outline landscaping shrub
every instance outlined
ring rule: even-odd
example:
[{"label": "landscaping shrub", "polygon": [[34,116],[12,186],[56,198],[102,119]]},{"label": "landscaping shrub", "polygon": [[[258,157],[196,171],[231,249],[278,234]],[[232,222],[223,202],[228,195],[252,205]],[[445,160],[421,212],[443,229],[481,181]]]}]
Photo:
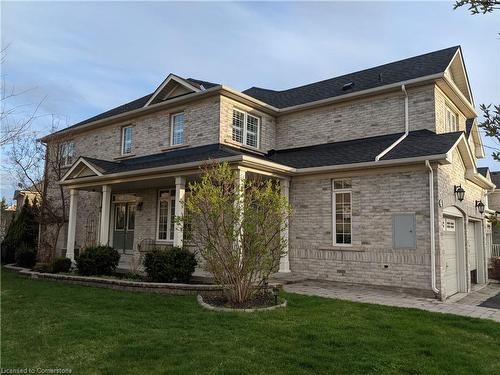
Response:
[{"label": "landscaping shrub", "polygon": [[110,247],[106,246],[98,246],[94,247],[85,248],[82,253],[77,257],[75,259],[77,269],[79,274],[84,275],[110,275],[114,273],[119,263],[120,255],[117,251]]},{"label": "landscaping shrub", "polygon": [[[13,219],[10,223],[4,238],[1,244],[1,261],[4,263],[11,263],[15,261],[17,264],[16,252],[25,245],[34,250],[37,246],[39,214],[38,204],[35,199],[32,206],[27,197],[21,210]],[[34,265],[34,263],[30,265],[30,267]]]},{"label": "landscaping shrub", "polygon": [[33,271],[43,273],[51,273],[52,271],[52,265],[49,263],[36,263],[34,267],[33,266]]},{"label": "landscaping shrub", "polygon": [[63,272],[68,273],[71,268],[72,263],[70,259],[65,257],[56,257],[53,262],[52,267],[52,272],[55,273]]},{"label": "landscaping shrub", "polygon": [[188,283],[197,264],[195,255],[186,249],[173,247],[166,249],[161,249],[159,248],[148,251],[145,256],[144,263],[145,270],[148,276],[152,281],[159,282],[173,282]]},{"label": "landscaping shrub", "polygon": [[23,267],[30,268],[34,266],[36,262],[36,253],[34,249],[30,246],[27,244],[21,244],[19,248],[16,250],[15,255],[16,264],[21,267]]}]

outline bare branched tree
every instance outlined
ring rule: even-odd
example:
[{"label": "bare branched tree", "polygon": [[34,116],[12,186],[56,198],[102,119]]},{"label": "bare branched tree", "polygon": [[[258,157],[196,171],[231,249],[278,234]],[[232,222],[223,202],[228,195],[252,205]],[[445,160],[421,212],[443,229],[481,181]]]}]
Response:
[{"label": "bare branched tree", "polygon": [[[30,90],[17,91],[15,86],[8,87],[4,76],[1,77],[0,117],[0,147],[11,144],[20,137],[25,135],[30,131],[30,126],[37,116],[38,110],[43,102],[43,98],[36,106],[19,104],[15,104],[16,101]],[[0,51],[0,57],[2,66],[6,59],[7,46]]]},{"label": "bare branched tree", "polygon": [[[40,216],[40,230],[38,256],[39,262],[50,262],[55,255],[57,243],[60,233],[67,220],[68,195],[65,188],[58,184],[67,170],[66,161],[64,156],[67,139],[63,136],[51,138],[50,143],[46,145],[39,141],[36,132],[30,132],[23,135],[19,135],[13,139],[8,153],[9,161],[7,168],[11,174],[17,178],[21,187],[35,192],[41,197]],[[56,122],[53,118],[53,132],[56,128]]]}]

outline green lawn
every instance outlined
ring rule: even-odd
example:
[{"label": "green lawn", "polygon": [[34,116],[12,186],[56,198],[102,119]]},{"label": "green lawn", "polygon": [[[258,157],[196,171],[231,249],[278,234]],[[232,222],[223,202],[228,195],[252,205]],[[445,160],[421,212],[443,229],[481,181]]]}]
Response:
[{"label": "green lawn", "polygon": [[285,295],[289,303],[287,310],[253,314],[224,314],[207,311],[198,306],[195,298],[123,292],[46,281],[25,279],[2,269],[1,302],[1,367],[72,368],[74,374],[143,374],[166,373],[186,374],[293,373],[376,373],[433,374],[500,374],[500,324],[488,321],[410,310],[289,294]]}]

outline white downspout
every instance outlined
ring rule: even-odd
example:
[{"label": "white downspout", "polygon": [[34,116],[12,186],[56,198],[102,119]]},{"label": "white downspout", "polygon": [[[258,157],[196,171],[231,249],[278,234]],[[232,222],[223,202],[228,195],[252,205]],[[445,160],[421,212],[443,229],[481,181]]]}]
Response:
[{"label": "white downspout", "polygon": [[405,133],[391,145],[376,156],[375,161],[378,161],[385,155],[395,147],[408,136],[409,132],[409,124],[408,103],[408,95],[404,83],[401,87],[401,88],[405,95],[404,109],[405,113]]},{"label": "white downspout", "polygon": [[435,222],[434,199],[434,173],[432,168],[428,160],[426,160],[425,163],[429,170],[429,193],[430,203],[429,207],[430,211],[430,231],[431,253],[431,286],[434,293],[438,294],[439,290],[436,286],[436,271],[435,248]]}]

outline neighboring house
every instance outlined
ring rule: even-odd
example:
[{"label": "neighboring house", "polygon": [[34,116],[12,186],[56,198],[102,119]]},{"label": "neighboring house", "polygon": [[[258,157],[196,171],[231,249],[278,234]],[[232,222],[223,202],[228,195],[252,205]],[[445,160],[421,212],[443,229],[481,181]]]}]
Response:
[{"label": "neighboring house", "polygon": [[40,201],[40,194],[37,189],[33,187],[34,188],[30,188],[22,190],[15,190],[13,198],[14,199],[16,203],[17,211],[21,210],[25,202],[26,198],[28,198],[29,203],[32,204],[36,200],[39,205]]},{"label": "neighboring house", "polygon": [[[492,194],[488,195],[488,207],[491,211],[490,214],[495,216],[498,219],[500,219],[500,171],[490,171],[490,177],[493,182],[498,188],[494,190]],[[492,239],[491,244],[492,242],[493,249],[489,249],[490,251],[492,250],[492,255],[500,256],[500,227],[495,225],[492,229],[492,233],[491,235]]]},{"label": "neighboring house", "polygon": [[477,171],[476,162],[484,153],[476,121],[476,113],[460,46],[442,50],[303,86],[281,91],[254,87],[240,92],[223,85],[171,75],[152,93],[45,137],[49,153],[56,143],[64,142],[63,158],[68,169],[60,182],[70,191],[69,224],[59,243],[69,257],[92,238],[122,251],[124,260],[137,253],[143,243],[183,245],[183,228],[174,225],[173,218],[184,213],[181,203],[188,183],[199,178],[200,166],[210,160],[230,162],[236,172],[236,178],[264,176],[279,181],[294,210],[286,236],[289,241],[289,254],[282,259],[279,271],[296,273],[311,278],[403,288],[423,294],[445,298],[459,292],[469,292],[475,283],[486,284],[485,221],[481,205],[496,185]]}]

